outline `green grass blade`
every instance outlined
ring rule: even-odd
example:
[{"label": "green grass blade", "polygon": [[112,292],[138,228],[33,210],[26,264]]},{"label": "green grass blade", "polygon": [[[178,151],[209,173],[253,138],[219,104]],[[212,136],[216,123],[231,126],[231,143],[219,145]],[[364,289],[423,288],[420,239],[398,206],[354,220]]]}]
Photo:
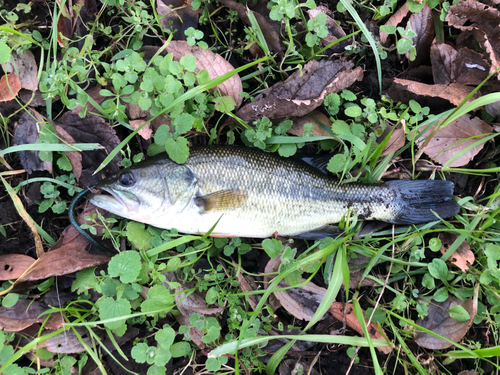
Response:
[{"label": "green grass blade", "polygon": [[61,144],[26,144],[14,146],[9,147],[0,151],[0,156],[3,156],[7,154],[22,151],[48,151],[53,152],[57,151],[61,152],[68,151],[87,151],[99,149],[103,149],[102,145],[95,143],[76,143],[71,145]]}]

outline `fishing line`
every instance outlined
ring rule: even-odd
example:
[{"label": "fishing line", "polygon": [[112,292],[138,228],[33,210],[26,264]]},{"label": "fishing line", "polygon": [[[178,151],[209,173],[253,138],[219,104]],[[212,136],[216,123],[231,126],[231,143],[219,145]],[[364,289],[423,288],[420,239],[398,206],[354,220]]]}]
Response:
[{"label": "fishing line", "polygon": [[86,194],[90,192],[95,185],[86,188],[75,197],[71,203],[69,209],[69,218],[71,223],[79,233],[85,237],[89,242],[103,252],[108,255],[112,255],[111,251],[92,237],[80,227],[75,218],[75,214],[74,209],[80,199]]}]

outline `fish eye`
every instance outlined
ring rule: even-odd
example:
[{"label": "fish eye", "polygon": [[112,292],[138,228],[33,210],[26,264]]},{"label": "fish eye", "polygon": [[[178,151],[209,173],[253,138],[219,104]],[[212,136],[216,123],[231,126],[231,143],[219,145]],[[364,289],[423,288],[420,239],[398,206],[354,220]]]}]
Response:
[{"label": "fish eye", "polygon": [[119,183],[123,186],[131,186],[135,183],[134,178],[132,173],[123,173],[119,178]]}]

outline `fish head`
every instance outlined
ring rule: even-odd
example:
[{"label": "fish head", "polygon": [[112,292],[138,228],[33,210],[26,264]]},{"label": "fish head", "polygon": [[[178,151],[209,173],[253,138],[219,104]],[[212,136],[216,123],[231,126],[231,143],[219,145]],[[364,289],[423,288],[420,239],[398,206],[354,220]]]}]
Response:
[{"label": "fish head", "polygon": [[132,168],[126,169],[99,182],[95,187],[102,190],[102,194],[92,194],[90,197],[90,202],[99,207],[119,216],[146,223],[152,219],[162,215],[165,208],[168,204],[168,195],[163,178],[158,173],[158,167],[149,165],[143,168]]},{"label": "fish head", "polygon": [[168,159],[155,158],[139,163],[99,182],[96,187],[102,190],[103,194],[92,194],[90,198],[91,203],[114,214],[133,220],[149,224],[157,223],[159,219],[164,218],[169,215],[174,215],[185,208],[189,203],[195,193],[196,178],[187,167],[175,163]]}]

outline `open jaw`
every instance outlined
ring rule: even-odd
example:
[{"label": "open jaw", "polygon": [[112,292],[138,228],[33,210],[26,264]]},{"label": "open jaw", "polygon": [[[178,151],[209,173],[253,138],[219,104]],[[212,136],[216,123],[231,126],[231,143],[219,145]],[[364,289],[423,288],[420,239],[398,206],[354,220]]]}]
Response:
[{"label": "open jaw", "polygon": [[90,197],[90,201],[95,205],[110,212],[118,214],[122,214],[133,211],[138,209],[139,205],[139,201],[137,197],[133,194],[128,192],[122,191],[117,191],[113,189],[102,187],[103,193],[99,194],[92,194]]}]

